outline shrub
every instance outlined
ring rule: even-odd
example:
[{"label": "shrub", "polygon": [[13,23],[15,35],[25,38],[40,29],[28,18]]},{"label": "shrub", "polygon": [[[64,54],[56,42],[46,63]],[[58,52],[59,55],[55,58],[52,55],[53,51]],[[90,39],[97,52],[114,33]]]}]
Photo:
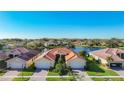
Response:
[{"label": "shrub", "polygon": [[34,70],[35,69],[36,69],[34,61],[28,69]]},{"label": "shrub", "polygon": [[50,66],[49,71],[53,71],[53,69],[55,68],[51,67]]},{"label": "shrub", "polygon": [[87,52],[85,51],[80,51],[79,53],[82,57],[86,57],[87,56]]},{"label": "shrub", "polygon": [[90,71],[99,72],[103,72],[105,71],[101,68],[100,67],[97,63],[93,62],[88,62],[86,63],[87,65],[86,69]]},{"label": "shrub", "polygon": [[96,61],[97,64],[101,64],[101,60],[99,59],[97,60]]},{"label": "shrub", "polygon": [[60,55],[58,54],[56,54],[55,62],[54,67],[54,69],[57,63],[58,65],[58,59],[59,61]]}]

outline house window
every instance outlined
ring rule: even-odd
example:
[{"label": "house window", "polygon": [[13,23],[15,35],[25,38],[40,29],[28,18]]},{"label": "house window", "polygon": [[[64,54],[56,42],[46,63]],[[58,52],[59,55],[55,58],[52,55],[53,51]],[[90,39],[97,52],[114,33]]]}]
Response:
[{"label": "house window", "polygon": [[122,59],[124,59],[124,53],[122,53],[121,56]]}]

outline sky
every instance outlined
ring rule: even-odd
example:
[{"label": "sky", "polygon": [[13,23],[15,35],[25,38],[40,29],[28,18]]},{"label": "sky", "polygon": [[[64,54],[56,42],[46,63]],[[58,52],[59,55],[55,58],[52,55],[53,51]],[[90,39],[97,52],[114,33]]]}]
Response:
[{"label": "sky", "polygon": [[1,11],[0,14],[0,39],[9,38],[20,38],[25,39],[25,38],[29,39],[48,38],[81,38],[79,39],[87,38],[96,39],[120,38],[124,38],[124,12],[110,11]]}]

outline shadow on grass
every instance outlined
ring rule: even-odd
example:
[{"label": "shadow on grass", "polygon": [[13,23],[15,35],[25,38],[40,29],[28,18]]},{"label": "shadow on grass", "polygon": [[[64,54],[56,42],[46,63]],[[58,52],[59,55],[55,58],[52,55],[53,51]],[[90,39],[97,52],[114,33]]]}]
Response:
[{"label": "shadow on grass", "polygon": [[104,69],[103,69],[99,66],[100,65],[92,61],[88,61],[87,64],[86,70],[89,71],[95,72],[99,72],[104,73],[105,72]]}]

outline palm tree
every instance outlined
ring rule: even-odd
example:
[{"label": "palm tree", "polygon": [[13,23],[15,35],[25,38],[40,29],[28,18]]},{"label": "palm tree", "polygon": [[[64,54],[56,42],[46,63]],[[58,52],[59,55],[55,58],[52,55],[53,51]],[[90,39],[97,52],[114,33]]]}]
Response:
[{"label": "palm tree", "polygon": [[85,57],[87,56],[87,52],[85,51],[81,51],[79,52],[80,56]]},{"label": "palm tree", "polygon": [[106,59],[108,60],[106,61],[113,61],[113,60],[112,56],[108,56]]}]

